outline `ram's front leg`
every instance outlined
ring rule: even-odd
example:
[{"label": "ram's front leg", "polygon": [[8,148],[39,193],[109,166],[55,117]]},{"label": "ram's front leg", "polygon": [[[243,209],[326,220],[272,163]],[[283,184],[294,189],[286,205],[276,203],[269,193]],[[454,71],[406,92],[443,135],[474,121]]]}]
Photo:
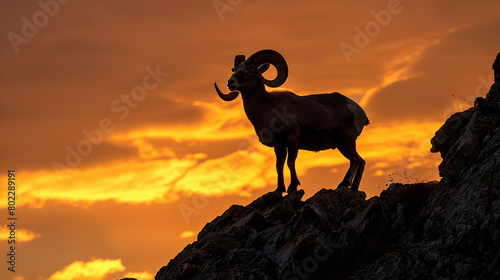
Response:
[{"label": "ram's front leg", "polygon": [[284,180],[283,169],[287,154],[287,150],[286,147],[275,147],[274,150],[275,150],[276,158],[276,168],[278,176],[278,182],[276,191],[280,194],[286,191]]},{"label": "ram's front leg", "polygon": [[295,163],[298,153],[299,148],[298,141],[289,141],[288,152],[288,157],[287,164],[290,170],[291,180],[291,182],[288,188],[287,193],[291,193],[297,190],[298,185],[300,185],[300,182],[297,175],[295,168]]}]

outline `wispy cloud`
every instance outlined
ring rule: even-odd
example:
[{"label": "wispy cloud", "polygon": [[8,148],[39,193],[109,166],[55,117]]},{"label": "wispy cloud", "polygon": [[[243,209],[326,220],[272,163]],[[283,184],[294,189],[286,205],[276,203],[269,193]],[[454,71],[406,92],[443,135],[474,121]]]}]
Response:
[{"label": "wispy cloud", "polygon": [[180,236],[180,238],[184,239],[185,238],[190,238],[195,236],[196,235],[194,231],[184,231]]},{"label": "wispy cloud", "polygon": [[[41,237],[41,234],[33,231],[20,228],[16,228],[15,230],[15,234],[13,235],[15,238],[16,242],[28,242]],[[9,240],[9,236],[11,236],[11,230],[8,226],[0,226],[0,242]]]},{"label": "wispy cloud", "polygon": [[253,129],[249,125],[248,121],[244,117],[241,102],[235,102],[231,104],[225,104],[221,102],[216,103],[196,101],[192,103],[193,107],[198,108],[204,111],[203,118],[196,123],[188,124],[184,123],[150,127],[148,126],[124,133],[117,133],[112,136],[111,141],[119,142],[120,141],[128,141],[140,139],[154,139],[160,138],[173,139],[178,142],[184,141],[201,140],[215,140],[220,141],[247,137],[253,133]]},{"label": "wispy cloud", "polygon": [[19,195],[23,196],[22,204],[43,205],[44,201],[53,200],[70,203],[92,203],[100,201],[111,200],[122,203],[168,202],[176,199],[176,193],[170,192],[172,183],[181,178],[187,169],[196,165],[197,159],[187,156],[184,158],[178,159],[143,161],[145,160],[132,160],[71,171],[65,174],[63,180],[59,181],[57,175],[51,171],[27,172],[23,174],[24,186]]}]

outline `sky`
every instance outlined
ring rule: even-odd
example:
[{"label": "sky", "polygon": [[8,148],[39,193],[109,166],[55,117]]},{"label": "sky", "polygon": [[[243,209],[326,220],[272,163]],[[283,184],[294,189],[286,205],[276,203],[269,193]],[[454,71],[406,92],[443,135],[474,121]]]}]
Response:
[{"label": "sky", "polygon": [[[260,144],[243,110],[241,98],[229,103],[221,101],[212,87],[215,81],[223,88],[231,74],[234,56],[240,54],[248,56],[261,49],[273,49],[285,56],[290,72],[284,86],[301,95],[339,91],[357,102],[365,109],[371,123],[357,140],[358,152],[367,162],[360,188],[369,197],[376,196],[392,182],[412,183],[439,179],[437,168],[441,160],[439,154],[430,154],[430,139],[449,116],[472,105],[476,97],[485,95],[493,81],[492,63],[500,49],[500,2],[491,0],[475,1],[431,1],[417,0],[351,1],[243,0],[155,1],[121,0],[97,1],[41,0],[37,1],[1,1],[0,6],[0,132],[0,170],[5,186],[0,194],[0,222],[1,279],[24,280],[88,279],[103,280],[124,278],[153,279],[156,272],[195,238],[203,226],[234,204],[245,205],[276,187],[275,159],[273,150]],[[295,165],[307,199],[322,188],[336,188],[348,169],[348,161],[337,151],[316,152],[300,151]],[[8,170],[15,170],[15,214],[8,216]],[[15,272],[9,271],[10,236],[9,217],[15,217]],[[285,180],[289,183],[289,173],[285,168]]]}]

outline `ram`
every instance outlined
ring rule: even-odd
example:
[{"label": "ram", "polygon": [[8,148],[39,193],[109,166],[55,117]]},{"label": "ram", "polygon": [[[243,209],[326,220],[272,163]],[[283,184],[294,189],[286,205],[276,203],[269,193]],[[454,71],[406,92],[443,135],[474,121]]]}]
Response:
[{"label": "ram", "polygon": [[[285,160],[290,170],[291,180],[287,193],[295,192],[300,184],[295,168],[295,163],[299,149],[317,151],[337,148],[350,162],[349,169],[340,185],[350,186],[352,191],[357,191],[364,171],[365,162],[356,151],[356,140],[364,128],[369,122],[365,112],[358,104],[340,93],[317,94],[304,96],[299,96],[288,90],[278,89],[267,91],[265,85],[272,87],[278,87],[284,83],[288,76],[288,66],[282,55],[273,50],[262,50],[253,54],[246,61],[244,55],[236,55],[234,63],[233,73],[226,84],[230,92],[226,94],[221,92],[216,83],[215,88],[220,98],[225,101],[232,101],[241,93],[245,112],[248,118],[253,125],[261,143],[274,149],[276,156],[276,166],[278,177],[276,192],[283,193],[285,189],[283,171]],[[268,80],[261,75],[269,68],[271,64],[277,69],[277,77],[273,80]]]}]

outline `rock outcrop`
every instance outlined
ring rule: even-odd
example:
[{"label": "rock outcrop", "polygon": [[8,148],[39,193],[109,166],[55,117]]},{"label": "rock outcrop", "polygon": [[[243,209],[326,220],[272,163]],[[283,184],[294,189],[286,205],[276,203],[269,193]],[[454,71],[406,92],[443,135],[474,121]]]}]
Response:
[{"label": "rock outcrop", "polygon": [[500,53],[494,64],[495,82],[486,97],[477,99],[474,107],[450,117],[431,140],[433,152],[441,152],[443,160],[439,168],[442,181],[414,184],[392,184],[377,197],[366,199],[364,192],[355,192],[343,187],[333,190],[323,189],[303,202],[304,191],[300,190],[284,197],[273,192],[265,194],[247,206],[234,205],[203,228],[195,242],[189,245],[156,274],[155,280],[178,279],[287,279],[291,280],[308,279],[500,279]]}]

